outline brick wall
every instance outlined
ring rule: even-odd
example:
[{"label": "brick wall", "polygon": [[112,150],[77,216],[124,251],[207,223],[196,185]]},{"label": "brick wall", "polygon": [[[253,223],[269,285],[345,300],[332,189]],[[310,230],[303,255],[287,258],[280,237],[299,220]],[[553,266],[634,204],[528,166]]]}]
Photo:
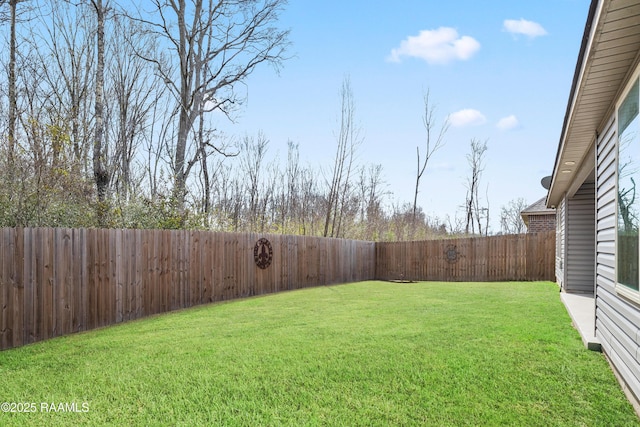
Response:
[{"label": "brick wall", "polygon": [[551,214],[535,215],[529,215],[529,223],[527,233],[535,233],[549,231],[555,231],[556,227],[556,219],[555,212]]}]

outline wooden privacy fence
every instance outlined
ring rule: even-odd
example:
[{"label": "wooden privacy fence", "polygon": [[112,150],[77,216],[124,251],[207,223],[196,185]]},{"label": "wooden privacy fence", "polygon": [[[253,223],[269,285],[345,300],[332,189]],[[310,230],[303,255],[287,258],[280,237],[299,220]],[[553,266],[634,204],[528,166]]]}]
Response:
[{"label": "wooden privacy fence", "polygon": [[[0,349],[10,348],[70,333],[87,330],[199,304],[314,286],[374,279],[391,280],[486,281],[525,280],[554,280],[555,233],[414,242],[380,243],[300,236],[241,234],[177,230],[122,230],[37,228],[33,229],[2,228],[0,232]],[[271,246],[271,264],[263,269],[258,267],[254,255],[269,256],[263,245],[254,253],[255,244],[262,238],[267,238]]]},{"label": "wooden privacy fence", "polygon": [[[88,229],[24,229],[2,228],[0,235],[0,349],[10,348],[70,333],[87,330],[149,315],[210,302],[320,285],[366,280],[375,277],[375,243],[349,240],[298,236],[240,234],[176,230],[110,230]],[[258,267],[254,259],[254,248],[257,241],[265,236],[269,241],[273,252],[271,264],[265,270]]]},{"label": "wooden privacy fence", "polygon": [[380,242],[376,244],[376,278],[382,280],[423,280],[446,281],[506,281],[555,280],[554,272],[555,252],[555,232],[512,235],[410,242]]}]

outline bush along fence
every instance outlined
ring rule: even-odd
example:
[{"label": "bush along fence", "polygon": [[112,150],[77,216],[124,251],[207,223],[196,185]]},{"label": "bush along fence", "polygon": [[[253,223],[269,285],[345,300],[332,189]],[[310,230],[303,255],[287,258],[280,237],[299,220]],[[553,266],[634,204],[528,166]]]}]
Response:
[{"label": "bush along fence", "polygon": [[553,280],[555,237],[553,233],[468,239],[396,243],[379,243],[314,237],[176,230],[123,230],[28,228],[2,228],[0,232],[0,350],[19,346],[55,337],[200,304],[315,286],[374,279],[393,280]]},{"label": "bush along fence", "polygon": [[409,242],[381,242],[376,244],[376,278],[383,280],[422,280],[445,281],[504,281],[555,280],[554,266],[555,260],[555,232],[494,236],[487,237]]}]

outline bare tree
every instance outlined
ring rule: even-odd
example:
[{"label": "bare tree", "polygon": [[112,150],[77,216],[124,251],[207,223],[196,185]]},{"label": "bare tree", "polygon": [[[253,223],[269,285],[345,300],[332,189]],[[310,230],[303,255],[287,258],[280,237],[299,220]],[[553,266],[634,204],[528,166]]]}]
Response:
[{"label": "bare tree", "polygon": [[300,200],[300,180],[302,172],[300,164],[299,145],[292,141],[288,141],[287,165],[286,168],[286,186],[285,195],[283,199],[282,214],[282,225],[283,231],[288,230],[287,223],[298,222],[297,216],[299,212]]},{"label": "bare tree", "polygon": [[292,233],[296,230],[290,226],[295,222],[299,204],[300,194],[300,185],[301,167],[299,161],[299,148],[297,144],[290,140],[287,143],[288,148],[287,153],[287,161],[285,169],[282,173],[278,172],[277,182],[277,190],[274,189],[275,195],[273,201],[273,209],[274,221],[279,227],[281,233]]},{"label": "bare tree", "polygon": [[270,206],[273,206],[275,202],[274,190],[277,184],[278,176],[278,168],[275,162],[270,162],[266,168],[266,176],[262,181],[259,196],[259,202],[257,214],[258,225],[257,229],[260,233],[267,231],[271,227],[275,225],[275,209],[271,209],[271,215],[268,214]]},{"label": "bare tree", "polygon": [[109,185],[110,175],[107,169],[107,146],[104,136],[104,106],[103,102],[104,96],[105,66],[105,16],[108,4],[103,4],[103,0],[91,0],[91,4],[94,9],[96,17],[96,52],[97,60],[95,80],[95,134],[93,144],[93,175],[96,186],[98,202],[97,207],[97,220],[99,226],[105,226],[106,208],[105,204],[107,190]]},{"label": "bare tree", "polygon": [[236,215],[236,201],[234,196],[241,197],[242,189],[239,189],[235,194],[234,192],[237,181],[234,181],[232,175],[232,166],[229,164],[223,164],[219,159],[214,169],[215,173],[211,174],[211,195],[212,210],[215,214],[212,218],[213,220],[211,226],[225,231],[233,229],[237,231],[237,226],[239,221]]},{"label": "bare tree", "polygon": [[[109,162],[108,169],[110,173],[109,182],[118,199],[128,199],[133,190],[134,181],[142,180],[143,174],[139,173],[139,177],[134,177],[134,160],[143,140],[152,141],[154,137],[153,132],[154,121],[153,112],[163,103],[164,85],[154,74],[149,64],[136,55],[136,51],[152,51],[155,47],[150,39],[141,34],[140,26],[126,19],[120,19],[116,16],[112,21],[113,27],[108,42],[107,54],[109,59],[106,69],[105,110],[106,141],[109,153]],[[151,153],[158,150],[153,144],[145,148]],[[154,194],[152,180],[148,181],[150,193]],[[146,164],[146,170],[150,168],[151,164]]]},{"label": "bare tree", "polygon": [[382,165],[381,164],[371,165],[367,168],[363,166],[360,170],[360,174],[358,184],[359,191],[360,213],[359,221],[363,224],[364,232],[362,238],[372,240],[377,240],[379,233],[377,229],[381,225],[380,222],[384,215],[382,203],[383,203],[383,197],[389,193],[384,188],[385,184],[382,174]]},{"label": "bare tree", "polygon": [[[96,59],[94,87],[94,131],[92,145],[92,156],[93,178],[96,188],[97,199],[96,212],[97,221],[99,226],[105,226],[105,220],[107,212],[106,197],[111,175],[108,170],[107,147],[105,139],[104,94],[105,84],[105,16],[108,10],[108,0],[104,4],[102,0],[88,0],[88,4],[95,13],[95,51]],[[82,7],[84,2],[75,3],[67,2],[75,6]],[[88,75],[90,71],[88,67],[85,71]],[[75,52],[70,52],[72,58]],[[88,31],[87,37],[92,32]]]},{"label": "bare tree", "polygon": [[508,202],[507,206],[502,206],[500,218],[501,226],[501,232],[505,234],[519,234],[525,232],[526,226],[522,218],[521,213],[527,206],[526,200],[523,198],[518,198]]},{"label": "bare tree", "polygon": [[[465,231],[466,234],[476,234],[476,225],[479,234],[483,235],[482,223],[482,219],[488,216],[488,208],[481,207],[479,196],[480,179],[484,168],[484,158],[487,148],[487,141],[482,142],[474,138],[471,141],[470,147],[471,151],[467,155],[467,159],[470,169],[470,175],[467,182],[467,193],[465,205],[465,218],[466,216]],[[483,234],[488,234],[486,228]]]},{"label": "bare tree", "polygon": [[424,111],[423,122],[426,132],[424,157],[421,160],[420,147],[416,146],[417,154],[417,165],[412,219],[415,223],[417,208],[417,201],[421,179],[433,154],[445,145],[445,135],[449,128],[449,122],[448,117],[438,128],[435,117],[436,109],[430,102],[430,94],[428,90],[423,98],[424,104]]},{"label": "bare tree", "polygon": [[263,169],[263,165],[269,142],[266,138],[263,133],[259,133],[257,139],[249,136],[244,137],[241,144],[241,165],[243,174],[248,181],[246,189],[249,199],[249,204],[247,213],[249,229],[251,231],[256,231],[256,227],[260,215],[261,201],[260,187]]},{"label": "bare tree", "polygon": [[304,169],[301,174],[300,183],[300,198],[297,215],[297,222],[299,222],[299,234],[306,235],[316,235],[316,225],[320,229],[322,223],[323,217],[320,213],[322,209],[321,197],[319,195],[318,183],[315,178],[317,175],[310,169]]},{"label": "bare tree", "polygon": [[456,213],[452,219],[451,215],[447,215],[446,218],[447,225],[446,228],[451,235],[459,235],[463,234],[465,226],[465,220]]},{"label": "bare tree", "polygon": [[337,147],[332,170],[332,177],[329,183],[324,229],[324,237],[336,237],[340,235],[345,208],[350,195],[353,190],[351,180],[357,148],[364,141],[360,135],[360,130],[355,122],[355,101],[349,77],[344,78],[341,90],[341,105],[340,126],[337,137]]},{"label": "bare tree", "polygon": [[[167,61],[157,57],[146,57],[153,63],[177,101],[178,118],[177,139],[172,149],[173,197],[177,208],[181,211],[184,207],[187,180],[191,170],[201,157],[207,155],[192,137],[194,123],[201,113],[218,110],[230,117],[243,98],[236,89],[261,63],[269,63],[278,67],[283,60],[289,32],[275,28],[279,13],[285,4],[285,0],[152,0],[154,15],[136,18],[145,24],[174,55]],[[211,145],[206,148],[215,152],[216,147]]]},{"label": "bare tree", "polygon": [[9,159],[10,167],[13,167],[15,139],[16,135],[17,107],[16,73],[16,20],[18,0],[9,0],[10,11],[10,49],[9,72],[9,128],[8,132],[9,148]]},{"label": "bare tree", "polygon": [[490,215],[489,188],[489,183],[487,183],[485,190],[485,206],[480,207],[479,202],[479,198],[476,204],[476,216],[478,220],[478,229],[481,230],[482,219],[484,219],[484,235],[488,235],[489,231]]},{"label": "bare tree", "polygon": [[18,22],[29,18],[23,16],[29,14],[33,9],[31,5],[18,9],[18,5],[27,2],[27,0],[0,0],[0,7],[4,6],[8,6],[8,15],[3,8],[0,14],[0,22],[9,22],[9,60],[7,72],[8,97],[7,124],[7,148],[6,155],[8,175],[12,181],[14,171],[17,141],[18,123],[18,95],[17,80],[18,32]]},{"label": "bare tree", "polygon": [[174,122],[172,119],[175,115],[175,109],[165,102],[161,95],[158,94],[154,96],[150,113],[149,128],[143,135],[144,144],[143,149],[147,154],[145,172],[148,189],[151,199],[155,201],[166,196],[165,188],[167,177],[167,170],[171,170],[171,166],[167,159],[170,155],[170,141],[175,140],[175,131]]},{"label": "bare tree", "polygon": [[8,3],[10,11],[9,16],[10,26],[9,59],[8,82],[8,98],[9,102],[8,115],[8,145],[7,156],[9,172],[11,176],[14,165],[15,140],[16,136],[17,110],[16,68],[16,56],[17,52],[16,39],[16,30],[17,8],[19,0],[5,0],[1,4]]},{"label": "bare tree", "polygon": [[[200,158],[200,173],[202,184],[202,207],[201,209],[203,214],[208,215],[211,209],[211,173],[209,163],[209,156],[203,154]],[[197,133],[196,139],[198,145],[202,151],[206,150],[206,147],[215,136],[214,131],[207,127],[205,118],[203,113],[201,113],[198,118]]]},{"label": "bare tree", "polygon": [[92,137],[89,132],[93,127],[94,115],[91,111],[93,81],[94,73],[94,45],[91,41],[92,34],[95,32],[88,14],[75,12],[70,5],[64,2],[52,2],[45,16],[40,17],[40,24],[36,28],[40,31],[32,36],[31,47],[42,67],[42,80],[39,84],[46,97],[46,104],[42,107],[50,111],[49,120],[51,125],[69,128],[70,149],[82,170],[73,170],[77,174],[88,171],[88,159]]},{"label": "bare tree", "polygon": [[[16,140],[17,145],[14,189],[11,198],[11,213],[16,225],[29,226],[87,226],[92,219],[87,213],[88,203],[93,192],[85,179],[82,162],[74,155],[70,121],[65,113],[65,106],[56,102],[59,98],[66,99],[64,85],[51,86],[52,81],[61,82],[54,64],[69,52],[47,51],[46,43],[35,43],[41,33],[23,31],[21,41],[37,48],[24,49],[17,59],[16,79],[19,87],[17,127],[20,131],[20,138]],[[56,19],[48,22],[53,27],[60,22]],[[53,30],[45,28],[45,33]]]}]

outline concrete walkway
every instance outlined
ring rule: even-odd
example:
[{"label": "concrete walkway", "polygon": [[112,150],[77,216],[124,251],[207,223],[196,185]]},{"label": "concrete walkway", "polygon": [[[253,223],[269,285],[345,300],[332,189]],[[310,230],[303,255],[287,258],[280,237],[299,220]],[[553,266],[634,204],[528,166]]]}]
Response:
[{"label": "concrete walkway", "polygon": [[579,331],[583,342],[586,348],[595,351],[601,351],[601,345],[599,340],[595,336],[595,303],[593,295],[577,294],[573,294],[561,292],[560,297],[566,308],[573,322],[574,327]]}]

